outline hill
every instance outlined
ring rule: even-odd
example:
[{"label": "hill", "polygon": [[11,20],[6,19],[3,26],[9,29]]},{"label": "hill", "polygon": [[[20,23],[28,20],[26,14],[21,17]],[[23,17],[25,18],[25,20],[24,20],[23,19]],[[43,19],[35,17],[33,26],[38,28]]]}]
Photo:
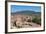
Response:
[{"label": "hill", "polygon": [[23,11],[18,11],[11,13],[12,15],[19,14],[30,15],[34,14],[35,15],[40,15],[41,13],[42,12],[38,12],[27,10]]}]

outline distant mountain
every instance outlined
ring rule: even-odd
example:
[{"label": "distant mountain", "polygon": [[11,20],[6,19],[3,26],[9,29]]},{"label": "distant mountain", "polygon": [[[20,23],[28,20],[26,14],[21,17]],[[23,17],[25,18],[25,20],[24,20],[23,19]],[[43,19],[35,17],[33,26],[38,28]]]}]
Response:
[{"label": "distant mountain", "polygon": [[18,11],[10,14],[12,14],[13,15],[18,14],[22,14],[31,15],[33,14],[38,15],[42,13],[40,12],[38,12],[27,10],[23,11]]}]

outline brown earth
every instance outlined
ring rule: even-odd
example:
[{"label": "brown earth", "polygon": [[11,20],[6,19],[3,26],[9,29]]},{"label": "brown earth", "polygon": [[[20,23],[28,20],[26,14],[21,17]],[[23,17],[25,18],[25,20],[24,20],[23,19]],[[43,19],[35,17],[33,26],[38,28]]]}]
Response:
[{"label": "brown earth", "polygon": [[40,25],[32,22],[32,17],[31,16],[23,15],[12,15],[11,18],[11,28],[15,27],[16,28],[25,28],[36,27],[40,27]]}]

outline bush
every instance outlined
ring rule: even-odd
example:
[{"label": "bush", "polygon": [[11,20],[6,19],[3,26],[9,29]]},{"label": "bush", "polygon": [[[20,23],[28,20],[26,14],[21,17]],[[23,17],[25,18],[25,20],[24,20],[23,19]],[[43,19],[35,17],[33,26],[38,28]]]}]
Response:
[{"label": "bush", "polygon": [[27,22],[31,22],[31,19],[28,19]]},{"label": "bush", "polygon": [[38,18],[36,17],[32,19],[32,22],[36,23],[41,25],[41,18]]}]

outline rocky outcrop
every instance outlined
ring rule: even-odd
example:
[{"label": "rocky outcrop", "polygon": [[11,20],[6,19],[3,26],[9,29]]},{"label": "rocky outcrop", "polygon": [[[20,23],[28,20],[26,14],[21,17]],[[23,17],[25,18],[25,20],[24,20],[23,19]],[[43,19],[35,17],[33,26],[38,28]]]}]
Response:
[{"label": "rocky outcrop", "polygon": [[13,23],[13,27],[14,26],[18,28],[22,28],[24,25],[28,25],[30,21],[30,24],[32,20],[31,16],[19,15],[14,15],[16,16],[12,16],[11,19],[11,23]]}]

